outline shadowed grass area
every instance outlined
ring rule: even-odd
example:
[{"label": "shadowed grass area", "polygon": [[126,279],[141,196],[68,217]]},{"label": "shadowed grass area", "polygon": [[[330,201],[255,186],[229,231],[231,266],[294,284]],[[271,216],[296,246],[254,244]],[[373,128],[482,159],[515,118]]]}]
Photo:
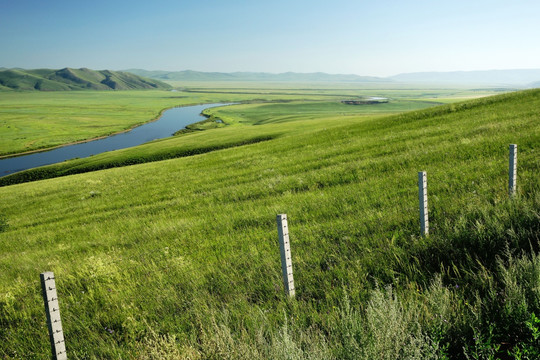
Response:
[{"label": "shadowed grass area", "polygon": [[[280,134],[272,140],[196,155],[0,188],[0,211],[9,225],[0,236],[0,354],[6,358],[44,358],[49,350],[39,286],[39,272],[55,271],[69,357],[80,358],[304,359],[488,358],[538,349],[536,316],[540,313],[538,241],[540,237],[539,89],[389,116],[345,116],[212,130],[146,145],[160,147],[194,135],[217,139],[219,134],[259,136]],[[275,214],[288,213],[297,298],[288,300],[283,295]],[[417,171],[427,170],[431,233],[427,239],[419,237]],[[510,200],[507,193],[508,146],[511,142],[519,144],[518,196]],[[234,120],[243,115],[229,113]]]}]

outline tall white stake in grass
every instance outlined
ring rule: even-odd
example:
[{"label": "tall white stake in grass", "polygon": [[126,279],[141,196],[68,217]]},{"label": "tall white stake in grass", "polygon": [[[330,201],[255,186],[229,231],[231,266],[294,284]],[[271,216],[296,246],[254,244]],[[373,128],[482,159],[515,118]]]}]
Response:
[{"label": "tall white stake in grass", "polygon": [[428,211],[427,188],[427,176],[426,172],[419,172],[418,175],[419,199],[420,223],[421,231],[421,235],[425,237],[429,234],[429,226]]},{"label": "tall white stake in grass", "polygon": [[277,223],[279,240],[280,248],[283,279],[286,294],[291,297],[295,297],[295,291],[293,275],[292,262],[290,248],[289,235],[287,219],[287,214],[278,214],[277,217]]},{"label": "tall white stake in grass", "polygon": [[48,327],[52,352],[52,360],[66,360],[67,358],[64,337],[60,315],[57,291],[56,290],[55,280],[53,272],[45,272],[40,274],[42,288],[42,292],[44,301]]},{"label": "tall white stake in grass", "polygon": [[514,196],[516,192],[517,178],[517,145],[515,144],[511,144],[509,148],[509,194],[510,196]]}]

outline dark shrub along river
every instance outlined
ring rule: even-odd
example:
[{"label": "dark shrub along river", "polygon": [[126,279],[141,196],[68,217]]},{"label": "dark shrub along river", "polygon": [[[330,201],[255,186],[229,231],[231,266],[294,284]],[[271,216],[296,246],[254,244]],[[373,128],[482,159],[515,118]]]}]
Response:
[{"label": "dark shrub along river", "polygon": [[154,140],[171,136],[177,131],[186,127],[187,125],[201,121],[201,113],[205,108],[227,105],[229,104],[206,104],[193,106],[179,107],[166,110],[158,120],[139,126],[129,131],[104,138],[83,143],[75,144],[57,148],[52,150],[4,159],[0,159],[0,177],[32,168],[56,163],[75,158],[82,158],[108,151],[116,150],[136,146]]}]

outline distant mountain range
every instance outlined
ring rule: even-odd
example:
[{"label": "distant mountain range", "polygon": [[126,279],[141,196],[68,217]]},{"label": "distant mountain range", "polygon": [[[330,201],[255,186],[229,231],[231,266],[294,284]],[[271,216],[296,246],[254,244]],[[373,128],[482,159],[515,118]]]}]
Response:
[{"label": "distant mountain range", "polygon": [[130,69],[125,71],[141,76],[166,81],[254,81],[297,82],[346,82],[379,83],[409,83],[450,84],[502,86],[537,87],[540,80],[540,69],[520,70],[461,71],[457,72],[428,72],[406,73],[388,77],[378,77],[320,73],[298,73],[290,72],[277,74],[256,72],[235,72],[231,73],[213,72],[201,72],[188,70],[182,71],[151,71],[139,69]]},{"label": "distant mountain range", "polygon": [[36,69],[32,70],[16,69],[0,69],[0,90],[28,90],[51,91],[80,90],[119,90],[142,89],[171,89],[171,86],[158,80],[154,79],[144,78],[134,74],[125,72],[104,70],[98,71],[85,68],[77,69],[65,68],[60,70],[46,69]]},{"label": "distant mountain range", "polygon": [[85,68],[78,69],[66,68],[58,70],[44,69],[36,69],[32,70],[0,68],[0,90],[33,90],[50,91],[73,90],[117,90],[140,89],[172,89],[166,81],[186,81],[270,82],[334,82],[396,84],[400,83],[411,84],[486,86],[515,87],[540,87],[540,69],[443,72],[428,72],[406,73],[388,77],[380,77],[362,76],[351,74],[301,73],[288,72],[278,74],[259,72],[234,72],[230,73],[216,72],[203,72],[187,70],[183,71],[151,71],[139,69],[132,69],[121,71],[115,71],[105,70],[97,71]]},{"label": "distant mountain range", "polygon": [[202,72],[189,70],[179,71],[151,71],[139,69],[123,70],[137,75],[165,81],[250,81],[303,82],[387,82],[392,80],[378,77],[364,76],[349,74],[329,74],[320,72],[314,73],[299,73],[289,72],[277,74],[258,72],[234,72],[230,73],[216,72]]}]

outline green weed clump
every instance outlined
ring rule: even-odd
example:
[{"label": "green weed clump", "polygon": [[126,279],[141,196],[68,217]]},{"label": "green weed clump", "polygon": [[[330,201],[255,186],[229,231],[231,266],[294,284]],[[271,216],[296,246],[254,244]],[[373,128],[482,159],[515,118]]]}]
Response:
[{"label": "green weed clump", "polygon": [[364,312],[352,309],[348,299],[345,295],[344,301],[340,308],[340,317],[334,330],[339,337],[337,358],[342,359],[439,359],[442,352],[437,341],[424,332],[420,323],[420,309],[413,304],[406,304],[395,295],[391,286],[388,286],[384,289],[375,288],[372,292]]}]

